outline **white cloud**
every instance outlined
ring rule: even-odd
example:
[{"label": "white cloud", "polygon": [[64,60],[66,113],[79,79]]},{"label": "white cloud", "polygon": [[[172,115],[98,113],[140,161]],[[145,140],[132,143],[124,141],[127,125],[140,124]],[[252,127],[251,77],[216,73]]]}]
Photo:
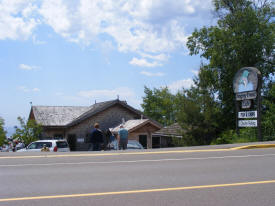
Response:
[{"label": "white cloud", "polygon": [[72,25],[72,19],[70,19],[70,14],[68,9],[66,3],[61,0],[45,0],[47,1],[43,1],[42,5],[39,11],[39,12],[44,18],[45,23],[49,25],[53,28],[55,32],[60,34],[64,37],[68,37],[68,32]]},{"label": "white cloud", "polygon": [[29,88],[25,86],[20,86],[19,85],[18,90],[25,92],[25,93],[30,92],[40,92],[40,89],[38,88]]},{"label": "white cloud", "polygon": [[149,54],[142,57],[145,58],[162,61],[167,58],[163,53],[169,53],[179,49],[184,51],[186,42],[188,36],[195,26],[205,25],[205,22],[209,22],[211,4],[211,0],[198,0],[194,1],[188,0],[173,1],[169,0],[99,0],[81,0],[77,1],[67,0],[2,0],[0,3],[0,39],[27,39],[33,35],[34,30],[38,25],[43,24],[49,25],[58,34],[69,41],[85,45],[96,44],[103,40],[99,37],[104,34],[112,43],[119,52],[131,52]]},{"label": "white cloud", "polygon": [[188,89],[193,85],[194,85],[194,83],[192,79],[188,78],[188,79],[179,80],[174,82],[169,85],[168,84],[168,88],[169,88],[171,92],[175,93],[179,90],[183,88]]},{"label": "white cloud", "polygon": [[[46,24],[50,25],[57,33],[71,41],[87,44],[93,43],[98,40],[98,36],[102,34],[108,35],[116,44],[118,50],[124,52],[148,52],[155,53],[170,52],[179,48],[184,48],[188,35],[185,30],[185,26],[191,22],[206,11],[209,12],[211,0],[198,0],[194,1],[186,0],[177,1],[163,0],[142,0],[138,1],[134,0],[123,0],[117,1],[113,0],[82,0],[78,1],[58,0],[49,0],[43,1],[39,12],[42,16]],[[205,16],[199,18],[202,21],[206,19]]]},{"label": "white cloud", "polygon": [[134,57],[129,63],[132,65],[143,67],[153,67],[162,66],[162,64],[156,61],[152,62],[149,62],[145,59],[139,59]]},{"label": "white cloud", "polygon": [[120,100],[124,100],[128,102],[127,103],[138,109],[141,109],[140,104],[141,106],[142,100],[142,99],[136,95],[134,91],[131,89],[127,87],[121,87],[113,89],[93,90],[87,90],[79,91],[77,95],[78,97],[83,98],[87,101],[88,100],[90,105],[91,101],[93,104],[95,99],[96,101],[97,102],[106,101],[114,99],[117,99],[118,95]]},{"label": "white cloud", "polygon": [[118,94],[120,96],[118,97],[124,98],[126,99],[131,98],[135,96],[134,92],[129,88],[125,87],[122,87],[111,90],[113,89],[107,90],[109,89],[99,90],[90,90],[82,91],[78,92],[78,96],[80,96],[86,98],[104,99],[106,98],[109,99],[116,99]]},{"label": "white cloud", "polygon": [[140,74],[151,77],[155,76],[158,77],[164,76],[165,74],[161,72],[154,73],[145,71],[141,71]]},{"label": "white cloud", "polygon": [[162,66],[164,62],[166,62],[169,58],[169,56],[163,53],[157,54],[159,55],[154,55],[146,53],[141,52],[139,55],[143,58],[137,59],[139,58],[134,57],[129,63],[136,66],[145,67],[151,67]]},{"label": "white cloud", "polygon": [[37,11],[37,6],[33,4],[34,0],[2,0],[0,3],[0,40],[10,39],[14,40],[21,39],[25,40],[29,38],[31,36],[34,29],[39,23],[41,21],[32,16],[36,9]]},{"label": "white cloud", "polygon": [[199,72],[199,70],[192,70],[191,72],[197,76],[198,76]]},{"label": "white cloud", "polygon": [[163,54],[156,55],[152,55],[144,53],[141,53],[140,55],[145,58],[147,58],[160,61],[167,61],[169,58],[169,56],[162,53]]},{"label": "white cloud", "polygon": [[40,92],[40,89],[38,88],[33,88],[32,91],[35,92]]},{"label": "white cloud", "polygon": [[41,67],[36,66],[32,66],[24,64],[20,64],[19,67],[19,69],[24,70],[30,70],[28,71],[32,70],[36,70],[40,68]]}]

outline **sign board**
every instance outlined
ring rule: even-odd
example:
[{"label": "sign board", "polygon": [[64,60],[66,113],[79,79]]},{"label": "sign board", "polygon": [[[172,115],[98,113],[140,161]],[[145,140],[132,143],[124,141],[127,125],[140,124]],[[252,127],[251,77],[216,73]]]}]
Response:
[{"label": "sign board", "polygon": [[236,99],[237,101],[249,99],[255,99],[257,96],[257,92],[255,91],[250,91],[252,92],[247,92],[237,93],[236,95]]},{"label": "sign board", "polygon": [[238,112],[238,118],[257,118],[257,111],[245,111],[243,112]]},{"label": "sign board", "polygon": [[[257,127],[257,132],[259,141],[263,140],[262,136],[261,127],[261,93],[262,77],[261,73],[257,68],[253,67],[243,67],[237,71],[234,77],[233,82],[233,88],[235,96],[236,118],[236,131],[239,136],[239,128],[248,127]],[[255,111],[246,111],[248,110],[257,110]]]},{"label": "sign board", "polygon": [[239,120],[238,122],[238,126],[241,127],[257,127],[257,120]]},{"label": "sign board", "polygon": [[260,75],[260,74],[259,70],[253,67],[245,67],[241,69],[235,74],[233,83],[234,93],[239,93],[252,91],[256,91],[258,86],[258,75]]},{"label": "sign board", "polygon": [[251,105],[251,100],[243,100],[241,103],[241,105],[242,109],[246,109],[250,108],[252,104]]}]

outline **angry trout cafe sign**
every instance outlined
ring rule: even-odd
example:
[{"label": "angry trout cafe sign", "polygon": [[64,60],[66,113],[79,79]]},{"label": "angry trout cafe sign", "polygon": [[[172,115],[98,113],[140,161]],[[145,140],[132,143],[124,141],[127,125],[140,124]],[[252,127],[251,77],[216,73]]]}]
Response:
[{"label": "angry trout cafe sign", "polygon": [[244,67],[239,70],[235,75],[233,82],[233,87],[235,95],[236,104],[236,120],[237,132],[239,127],[258,127],[258,135],[261,139],[260,129],[260,116],[261,92],[260,94],[261,86],[261,75],[260,71],[256,68],[252,67]]},{"label": "angry trout cafe sign", "polygon": [[241,100],[250,99],[254,99],[257,97],[258,79],[258,74],[260,74],[260,73],[256,68],[250,67],[246,67],[241,69],[235,75],[233,84],[234,92],[236,95],[236,99],[237,101]]}]

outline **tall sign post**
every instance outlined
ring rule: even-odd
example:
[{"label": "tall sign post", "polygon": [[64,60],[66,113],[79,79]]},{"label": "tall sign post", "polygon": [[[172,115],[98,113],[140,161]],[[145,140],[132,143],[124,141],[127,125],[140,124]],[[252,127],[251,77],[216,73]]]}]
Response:
[{"label": "tall sign post", "polygon": [[237,134],[239,134],[239,128],[246,127],[257,127],[258,139],[260,141],[262,141],[261,126],[261,89],[262,79],[260,71],[256,68],[252,67],[244,67],[239,70],[235,75],[233,82],[233,86],[235,95],[236,117],[236,126]]}]

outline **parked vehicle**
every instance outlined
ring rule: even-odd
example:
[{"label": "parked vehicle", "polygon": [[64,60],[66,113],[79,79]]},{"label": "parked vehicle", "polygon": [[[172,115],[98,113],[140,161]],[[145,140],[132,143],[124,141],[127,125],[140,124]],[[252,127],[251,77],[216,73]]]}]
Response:
[{"label": "parked vehicle", "polygon": [[128,140],[127,149],[144,149],[144,148],[138,141],[134,140]]},{"label": "parked vehicle", "polygon": [[53,152],[69,152],[70,150],[69,146],[66,140],[39,140],[31,143],[25,148],[19,150],[16,152],[42,152],[40,151],[44,148],[48,148],[48,151]]},{"label": "parked vehicle", "polygon": [[[144,148],[138,141],[134,140],[128,140],[127,149],[144,149]],[[113,150],[117,150],[118,148],[118,144],[117,140],[114,140],[110,145],[110,149]]]}]

